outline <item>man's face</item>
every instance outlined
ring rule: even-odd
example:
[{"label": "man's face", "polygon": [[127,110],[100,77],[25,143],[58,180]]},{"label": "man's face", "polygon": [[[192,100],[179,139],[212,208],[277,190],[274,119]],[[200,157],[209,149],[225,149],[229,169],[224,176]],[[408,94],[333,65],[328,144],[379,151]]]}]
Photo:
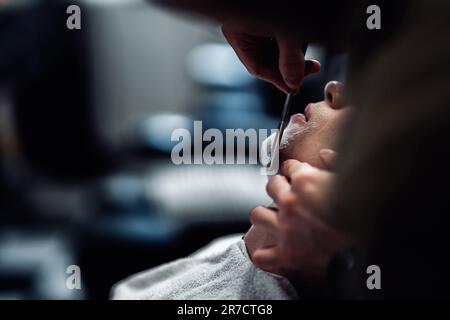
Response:
[{"label": "man's face", "polygon": [[320,168],[324,165],[320,162],[319,151],[324,148],[336,149],[339,136],[343,128],[351,117],[352,109],[346,105],[342,84],[333,80],[325,86],[325,100],[317,103],[310,103],[305,109],[304,114],[298,113],[291,116],[290,121],[284,132],[280,146],[280,160],[295,159],[312,165]]}]

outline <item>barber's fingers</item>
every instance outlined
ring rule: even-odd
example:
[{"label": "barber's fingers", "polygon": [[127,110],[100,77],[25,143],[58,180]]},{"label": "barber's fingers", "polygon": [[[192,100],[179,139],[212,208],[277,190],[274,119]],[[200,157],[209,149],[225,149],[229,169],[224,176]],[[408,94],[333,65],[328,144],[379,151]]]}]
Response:
[{"label": "barber's fingers", "polygon": [[[332,172],[324,170],[319,169],[310,165],[306,163],[291,159],[283,162],[280,171],[289,181],[294,191],[297,185],[302,185],[306,183],[322,184],[335,175]],[[323,149],[320,151],[325,151],[326,155],[325,154],[326,159],[323,161],[326,161],[328,165],[333,165],[335,161],[336,156],[336,152],[329,149]]]},{"label": "barber's fingers", "polygon": [[320,72],[321,69],[321,65],[319,61],[312,59],[310,60],[306,60],[305,63],[305,76],[312,74],[314,74]]},{"label": "barber's fingers", "polygon": [[325,171],[321,171],[313,177],[303,176],[304,177],[299,177],[293,180],[292,188],[292,192],[300,200],[299,205],[305,212],[309,212],[319,216],[326,215],[330,207],[330,197],[335,181],[335,174]]},{"label": "barber's fingers", "polygon": [[314,167],[313,167],[307,163],[292,159],[290,159],[283,162],[280,171],[283,176],[290,180],[296,175],[306,173],[314,173],[320,170]]},{"label": "barber's fingers", "polygon": [[335,167],[337,160],[337,154],[334,150],[328,149],[322,149],[319,151],[319,155],[323,165],[325,169],[329,170],[331,171],[335,169]]},{"label": "barber's fingers", "polygon": [[280,72],[277,59],[278,49],[277,42],[272,40],[275,36],[271,30],[267,30],[262,27],[250,25],[246,22],[233,20],[227,22],[222,25],[222,32],[229,43],[236,53],[238,57],[250,74],[260,79],[271,83],[284,92],[288,92],[290,89],[286,84]]},{"label": "barber's fingers", "polygon": [[[266,48],[260,47],[255,43],[255,48],[251,49],[248,47],[242,47],[240,43],[236,44],[232,44],[230,41],[238,57],[245,67],[250,74],[257,78],[271,83],[278,88],[278,89],[287,93],[290,89],[283,79],[282,75],[276,64],[269,62],[272,60],[268,56],[271,50]],[[259,40],[256,38],[255,42]]]},{"label": "barber's fingers", "polygon": [[284,32],[277,32],[263,25],[250,21],[235,19],[225,22],[222,26],[222,32],[229,43],[236,53],[238,57],[247,69],[249,73],[260,79],[267,81],[273,84],[282,91],[287,92],[293,89],[297,91],[303,82],[303,78],[309,74],[315,73],[320,71],[320,63],[315,60],[304,61],[304,43],[294,36],[288,35]]},{"label": "barber's fingers", "polygon": [[270,68],[265,69],[263,68],[259,68],[257,72],[249,72],[254,75],[258,78],[262,80],[266,81],[272,84],[280,90],[286,93],[287,93],[291,90],[289,86],[285,83],[281,74],[279,70]]},{"label": "barber's fingers", "polygon": [[288,86],[293,89],[298,89],[301,85],[303,83],[305,67],[305,60],[304,56],[302,43],[296,39],[292,37],[281,34],[277,35],[277,40],[279,51],[279,57],[278,66],[283,79]]},{"label": "barber's fingers", "polygon": [[291,187],[289,182],[288,182],[287,178],[281,175],[276,175],[272,177],[271,177],[268,182],[266,186],[266,191],[267,193],[277,205],[280,200],[280,199],[285,193],[290,191]]},{"label": "barber's fingers", "polygon": [[280,209],[278,217],[280,225],[280,234],[282,234],[285,239],[297,234],[301,232],[302,226],[304,223],[304,216],[311,214],[308,207],[307,203],[301,199],[298,199],[298,196],[291,192],[291,201],[286,201],[280,204]]},{"label": "barber's fingers", "polygon": [[279,269],[280,259],[278,247],[274,246],[275,247],[259,249],[255,251],[252,257],[252,260],[255,266],[266,271],[274,273],[279,273]]},{"label": "barber's fingers", "polygon": [[297,91],[303,83],[304,77],[310,74],[320,72],[320,63],[316,60],[305,61],[304,51],[306,47],[303,44],[297,37],[284,34],[285,33],[277,33],[277,40],[279,51],[279,57],[278,66],[283,79],[287,86]]},{"label": "barber's fingers", "polygon": [[260,206],[258,206],[251,211],[250,216],[250,220],[253,225],[264,228],[269,234],[276,237],[277,233],[278,233],[279,223],[277,216],[277,212],[273,210]]},{"label": "barber's fingers", "polygon": [[[292,209],[296,210],[301,209],[314,212],[318,215],[327,209],[328,197],[335,180],[335,174],[329,171],[321,170],[296,160],[288,160],[283,163],[282,166],[281,172],[289,178],[290,192],[296,200],[296,208],[294,207],[295,203],[293,204],[286,201],[278,201],[277,203],[280,208],[280,211],[287,211]],[[287,204],[283,208],[283,203]]]}]

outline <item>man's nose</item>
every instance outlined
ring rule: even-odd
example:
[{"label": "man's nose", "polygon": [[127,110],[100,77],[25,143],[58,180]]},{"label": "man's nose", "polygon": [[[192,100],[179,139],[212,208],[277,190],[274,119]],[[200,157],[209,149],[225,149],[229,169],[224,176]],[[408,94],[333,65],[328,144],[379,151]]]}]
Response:
[{"label": "man's nose", "polygon": [[344,85],[341,83],[337,81],[331,81],[326,84],[326,85],[324,89],[325,100],[332,108],[337,109],[341,108],[345,106]]}]

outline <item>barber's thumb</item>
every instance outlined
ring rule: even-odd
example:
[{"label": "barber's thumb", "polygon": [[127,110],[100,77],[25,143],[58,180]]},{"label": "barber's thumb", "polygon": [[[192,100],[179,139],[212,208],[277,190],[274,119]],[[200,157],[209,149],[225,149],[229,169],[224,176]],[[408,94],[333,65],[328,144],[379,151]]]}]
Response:
[{"label": "barber's thumb", "polygon": [[298,41],[294,41],[290,38],[285,37],[281,37],[277,39],[279,48],[279,70],[281,74],[286,85],[292,89],[296,90],[302,85],[305,71],[305,63],[304,56],[301,45],[299,45]]},{"label": "barber's thumb", "polygon": [[325,169],[329,170],[333,170],[335,167],[337,160],[337,153],[334,151],[330,149],[322,149],[319,151],[319,155],[323,165]]},{"label": "barber's thumb", "polygon": [[319,61],[315,60],[306,60],[305,63],[305,67],[304,76],[311,75],[309,74],[314,74],[320,72],[321,68],[321,65]]}]

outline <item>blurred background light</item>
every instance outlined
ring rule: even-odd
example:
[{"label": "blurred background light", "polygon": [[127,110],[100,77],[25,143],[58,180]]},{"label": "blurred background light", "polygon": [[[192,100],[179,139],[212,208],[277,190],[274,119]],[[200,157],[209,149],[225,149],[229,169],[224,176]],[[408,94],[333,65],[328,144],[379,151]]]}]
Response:
[{"label": "blurred background light", "polygon": [[183,128],[191,132],[193,128],[193,120],[189,117],[181,114],[171,113],[158,113],[156,114],[150,115],[138,126],[138,137],[146,147],[152,148],[164,152],[170,153],[175,143],[171,141],[171,135],[174,130]]},{"label": "blurred background light", "polygon": [[219,86],[227,88],[233,88],[245,86],[252,83],[256,80],[249,75],[247,71],[237,57],[234,51],[229,45],[220,43],[209,43],[200,45],[193,49],[189,54],[187,58],[187,69],[188,73],[194,80],[203,85],[215,86]]}]

